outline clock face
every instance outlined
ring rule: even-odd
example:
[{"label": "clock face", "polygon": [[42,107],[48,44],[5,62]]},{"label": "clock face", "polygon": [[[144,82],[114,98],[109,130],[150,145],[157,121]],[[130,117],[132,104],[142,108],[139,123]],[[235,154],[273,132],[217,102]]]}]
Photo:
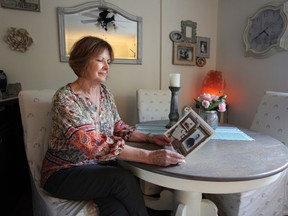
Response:
[{"label": "clock face", "polygon": [[266,9],[256,15],[256,16],[250,19],[251,23],[250,27],[248,31],[247,38],[251,50],[252,50],[256,52],[263,52],[267,51],[278,44],[284,28],[285,26],[283,15],[281,13],[280,9],[275,10],[271,9]]}]

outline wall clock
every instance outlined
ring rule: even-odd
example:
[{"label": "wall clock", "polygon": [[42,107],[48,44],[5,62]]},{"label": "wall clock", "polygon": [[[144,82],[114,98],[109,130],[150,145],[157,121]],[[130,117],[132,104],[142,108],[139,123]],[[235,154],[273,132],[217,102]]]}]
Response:
[{"label": "wall clock", "polygon": [[246,27],[243,34],[243,39],[245,46],[245,56],[252,56],[262,58],[266,57],[271,55],[277,51],[286,50],[288,49],[288,40],[287,42],[288,34],[287,22],[288,12],[288,4],[287,0],[284,2],[271,2],[263,6],[255,12],[252,16],[248,17]]}]

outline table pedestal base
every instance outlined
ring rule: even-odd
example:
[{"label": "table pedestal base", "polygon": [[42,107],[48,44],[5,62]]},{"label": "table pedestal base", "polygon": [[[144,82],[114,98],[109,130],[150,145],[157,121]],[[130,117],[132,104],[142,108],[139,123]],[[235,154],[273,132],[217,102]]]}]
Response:
[{"label": "table pedestal base", "polygon": [[174,215],[177,216],[215,216],[219,215],[217,214],[218,210],[215,204],[211,201],[206,199],[202,199],[202,193],[196,192],[179,191],[175,190],[174,195],[174,204],[177,206],[174,206]]},{"label": "table pedestal base", "polygon": [[174,193],[173,195],[173,190],[165,188],[161,191],[159,199],[151,196],[148,196],[144,195],[145,206],[155,210],[173,210],[173,199]]}]

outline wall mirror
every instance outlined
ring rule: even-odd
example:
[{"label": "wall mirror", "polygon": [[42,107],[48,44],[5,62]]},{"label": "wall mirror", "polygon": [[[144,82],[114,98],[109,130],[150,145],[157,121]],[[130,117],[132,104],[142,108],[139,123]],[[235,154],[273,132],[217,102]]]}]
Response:
[{"label": "wall mirror", "polygon": [[142,64],[142,17],[135,16],[110,3],[106,2],[103,0],[86,3],[72,7],[57,7],[59,32],[60,62],[68,62],[70,49],[76,41],[84,36],[91,35],[102,38],[110,43],[113,48],[115,57],[114,63],[133,64]]}]

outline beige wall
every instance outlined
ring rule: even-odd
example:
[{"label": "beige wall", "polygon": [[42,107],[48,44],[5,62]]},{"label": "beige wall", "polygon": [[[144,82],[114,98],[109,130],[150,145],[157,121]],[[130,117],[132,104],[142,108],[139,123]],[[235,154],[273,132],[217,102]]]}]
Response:
[{"label": "beige wall", "polygon": [[[218,0],[107,0],[107,1],[120,7],[130,13],[143,17],[143,65],[130,65],[114,64],[111,69],[109,79],[106,84],[111,89],[115,96],[119,111],[122,117],[127,123],[132,124],[136,123],[136,102],[135,93],[138,88],[144,88],[167,89],[169,81],[169,73],[181,73],[181,89],[179,95],[179,113],[184,105],[193,103],[193,98],[198,95],[201,81],[206,72],[215,68],[216,60],[217,25],[218,9]],[[24,28],[27,30],[34,41],[33,45],[24,53],[20,53],[9,49],[7,44],[1,39],[0,42],[0,69],[4,70],[7,74],[9,83],[21,82],[23,89],[46,89],[50,88],[55,89],[72,81],[76,78],[67,63],[60,63],[59,59],[58,36],[56,7],[68,7],[77,5],[89,1],[77,0],[41,0],[41,13],[0,8],[0,34],[2,39],[9,27]],[[211,38],[211,44],[210,57],[207,61],[207,65],[202,68],[194,66],[178,66],[172,64],[172,43],[169,38],[169,32],[176,30],[180,32],[181,28],[180,24],[181,20],[191,20],[197,23],[197,35]]]},{"label": "beige wall", "polygon": [[262,96],[266,90],[279,91],[288,92],[288,86],[287,82],[288,78],[288,74],[287,70],[288,66],[288,52],[279,52],[265,59],[258,59],[251,57],[244,57],[244,45],[242,41],[242,35],[247,21],[247,17],[251,15],[259,8],[271,0],[259,0],[255,1],[247,0],[219,0],[219,17],[217,49],[217,68],[223,72],[227,81],[227,92],[228,96],[227,100],[230,106],[229,115],[229,119],[231,123],[235,123],[249,128],[254,114]]}]

